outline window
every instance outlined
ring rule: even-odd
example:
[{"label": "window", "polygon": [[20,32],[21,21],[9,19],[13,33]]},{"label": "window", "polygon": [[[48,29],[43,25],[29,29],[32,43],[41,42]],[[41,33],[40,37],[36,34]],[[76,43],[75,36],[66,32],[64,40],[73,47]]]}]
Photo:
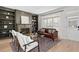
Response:
[{"label": "window", "polygon": [[42,21],[42,25],[41,23],[42,27],[43,28],[51,28],[53,24],[52,19],[53,18],[43,18]]},{"label": "window", "polygon": [[68,17],[69,24],[69,28],[73,29],[71,28],[76,29],[78,28],[79,18],[78,16],[71,16],[73,17]]},{"label": "window", "polygon": [[47,25],[48,23],[47,27],[52,28],[53,24],[53,19],[52,18],[48,18],[47,21],[48,22]]},{"label": "window", "polygon": [[53,17],[53,25],[54,27],[58,27],[60,24],[60,17]]},{"label": "window", "polygon": [[58,16],[54,16],[56,17],[48,17],[42,18],[41,23],[41,27],[44,28],[49,28],[58,27],[60,25],[59,20],[60,22],[60,17]]}]

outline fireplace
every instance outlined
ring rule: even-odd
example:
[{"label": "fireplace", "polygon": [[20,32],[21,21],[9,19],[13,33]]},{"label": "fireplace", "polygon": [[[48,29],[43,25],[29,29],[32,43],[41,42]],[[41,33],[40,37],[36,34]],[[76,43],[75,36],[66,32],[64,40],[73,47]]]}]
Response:
[{"label": "fireplace", "polygon": [[30,34],[30,28],[21,28],[21,33],[25,34],[27,34],[25,35]]}]

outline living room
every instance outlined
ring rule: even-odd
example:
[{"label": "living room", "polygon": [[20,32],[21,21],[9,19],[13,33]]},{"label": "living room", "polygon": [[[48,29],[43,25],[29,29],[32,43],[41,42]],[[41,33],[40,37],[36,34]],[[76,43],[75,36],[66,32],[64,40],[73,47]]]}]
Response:
[{"label": "living room", "polygon": [[79,17],[78,18],[79,14],[79,7],[77,6],[61,6],[63,7],[59,6],[6,6],[2,7],[1,5],[0,10],[1,11],[0,14],[0,39],[1,37],[0,42],[0,52],[64,52],[62,51],[66,52],[70,51],[69,52],[79,51],[79,38],[78,34],[79,36],[78,30],[79,32],[79,19],[78,21]]}]

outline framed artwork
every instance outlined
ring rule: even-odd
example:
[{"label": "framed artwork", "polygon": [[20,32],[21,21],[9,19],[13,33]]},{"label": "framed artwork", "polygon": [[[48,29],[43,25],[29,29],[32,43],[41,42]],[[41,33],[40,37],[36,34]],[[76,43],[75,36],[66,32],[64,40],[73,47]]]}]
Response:
[{"label": "framed artwork", "polygon": [[21,24],[30,24],[30,21],[29,16],[21,16]]}]

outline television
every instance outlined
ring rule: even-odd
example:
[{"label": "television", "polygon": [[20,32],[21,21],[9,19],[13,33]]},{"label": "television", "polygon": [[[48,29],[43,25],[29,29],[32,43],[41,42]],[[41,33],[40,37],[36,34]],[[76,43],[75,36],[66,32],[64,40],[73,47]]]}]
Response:
[{"label": "television", "polygon": [[29,16],[21,16],[21,24],[30,24],[30,21]]}]

